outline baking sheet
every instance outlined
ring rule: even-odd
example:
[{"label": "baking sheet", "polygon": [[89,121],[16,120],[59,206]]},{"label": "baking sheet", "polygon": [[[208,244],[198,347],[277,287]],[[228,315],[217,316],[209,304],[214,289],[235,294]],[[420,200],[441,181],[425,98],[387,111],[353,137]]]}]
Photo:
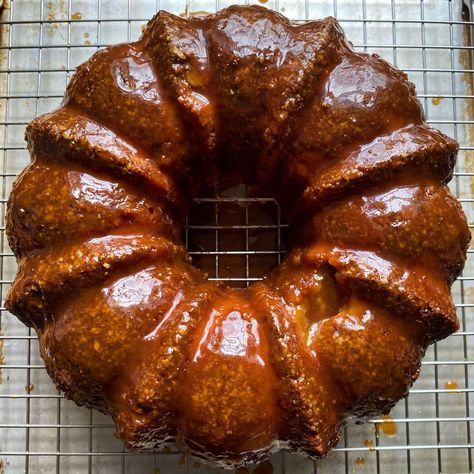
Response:
[{"label": "baking sheet", "polygon": [[[5,204],[14,176],[29,162],[23,137],[26,122],[59,104],[71,72],[99,47],[138,38],[145,23],[159,8],[184,15],[199,11],[212,12],[239,1],[71,0],[10,0],[3,15],[0,75],[1,213],[1,274],[2,300],[15,273],[15,261],[3,235]],[[327,1],[270,0],[263,4],[299,22],[331,15],[338,18],[356,49],[376,53],[405,70],[416,85],[430,124],[461,142],[459,160],[451,189],[459,197],[471,223],[473,218],[474,181],[472,27],[469,5],[460,0],[442,1],[387,0]],[[459,333],[430,348],[424,360],[422,372],[408,399],[399,403],[391,414],[397,429],[396,436],[388,436],[381,428],[380,419],[363,426],[348,426],[338,447],[325,460],[316,463],[287,453],[278,453],[271,458],[272,470],[276,473],[463,473],[472,472],[473,350],[474,267],[471,253],[462,278],[454,284],[454,293],[462,326]],[[174,446],[161,453],[132,455],[124,452],[108,417],[76,406],[58,393],[44,370],[35,335],[2,308],[0,344],[2,348],[0,398],[0,472],[11,473],[187,473],[216,472],[177,452]],[[187,236],[197,262],[215,278],[236,278],[239,284],[260,277],[261,269],[277,262],[283,238],[276,204],[245,201],[245,188],[229,190],[226,195],[237,195],[241,198],[235,207],[211,202],[196,204],[195,214],[217,215],[218,229],[189,230]],[[262,231],[249,228],[252,215],[274,226]],[[243,228],[236,235],[223,227],[234,219],[244,219]],[[236,241],[245,253],[239,256],[232,245]]]}]

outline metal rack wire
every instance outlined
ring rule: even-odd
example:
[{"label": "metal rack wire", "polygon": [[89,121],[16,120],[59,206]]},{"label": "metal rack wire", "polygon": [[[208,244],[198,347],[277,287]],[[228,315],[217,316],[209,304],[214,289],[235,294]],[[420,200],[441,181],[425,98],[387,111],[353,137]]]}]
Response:
[{"label": "metal rack wire", "polygon": [[[4,235],[5,204],[13,179],[29,161],[23,137],[25,125],[35,116],[53,108],[61,100],[65,86],[74,68],[101,46],[137,38],[144,23],[160,8],[185,15],[197,10],[211,12],[239,1],[215,0],[9,0],[1,17],[2,39],[0,46],[0,143],[1,147],[0,212],[0,280],[2,301],[15,273],[15,262]],[[473,37],[472,5],[459,0],[441,1],[395,0],[254,0],[299,22],[331,15],[339,19],[357,49],[377,53],[406,71],[416,85],[430,124],[457,138],[461,145],[458,164],[451,187],[462,203],[470,223],[474,222],[474,134]],[[425,358],[421,375],[406,400],[393,409],[392,417],[398,429],[395,437],[384,434],[382,419],[367,425],[347,428],[340,444],[327,460],[316,463],[283,452],[271,458],[274,473],[463,473],[473,471],[474,381],[473,375],[474,353],[474,264],[471,249],[465,271],[453,288],[461,325],[458,333],[431,348]],[[46,374],[39,356],[36,336],[1,307],[0,316],[0,473],[54,472],[59,473],[196,473],[209,471],[192,459],[181,456],[173,446],[164,452],[136,455],[125,452],[113,437],[113,425],[107,417],[75,406],[56,391]],[[255,197],[243,186],[225,189],[216,188],[210,195],[197,199],[184,231],[184,238],[196,264],[206,271],[212,279],[224,280],[230,285],[241,286],[258,279],[281,259],[285,248],[285,227],[274,200]]]}]

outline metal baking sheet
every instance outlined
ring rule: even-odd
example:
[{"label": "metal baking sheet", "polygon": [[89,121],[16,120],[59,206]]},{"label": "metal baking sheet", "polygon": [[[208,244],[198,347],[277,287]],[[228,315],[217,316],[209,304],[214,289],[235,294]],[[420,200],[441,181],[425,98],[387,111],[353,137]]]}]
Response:
[{"label": "metal baking sheet", "polygon": [[[1,222],[0,245],[2,301],[15,273],[16,264],[3,233],[6,200],[14,178],[29,161],[23,137],[26,122],[58,105],[74,68],[102,46],[138,38],[145,23],[160,8],[185,16],[197,12],[212,12],[234,3],[257,3],[276,10],[299,22],[331,15],[338,18],[356,49],[378,54],[405,71],[416,86],[430,124],[457,139],[461,145],[455,177],[449,186],[459,198],[471,224],[473,220],[474,149],[473,30],[471,4],[458,0],[445,1],[385,0],[276,0],[245,2],[222,0],[183,1],[125,0],[6,0],[1,22],[0,70]],[[303,474],[414,473],[472,473],[474,326],[474,266],[471,251],[462,277],[453,286],[461,327],[458,333],[430,348],[424,360],[421,374],[407,399],[399,403],[391,414],[397,433],[389,437],[390,426],[380,420],[361,426],[348,426],[337,448],[323,461],[314,462],[286,453],[274,454],[270,466],[257,468],[254,472]],[[124,452],[108,417],[76,406],[58,393],[44,370],[35,335],[2,308],[0,315],[1,332],[0,337],[0,473],[107,473],[160,474],[216,472],[181,454],[172,446],[163,452],[136,455]],[[276,204],[262,200],[247,201],[245,187],[217,190],[210,199],[196,203],[185,235],[196,263],[206,270],[211,278],[224,279],[235,286],[260,278],[265,270],[279,261],[284,250],[285,233]],[[211,229],[196,229],[192,222],[204,215],[214,223]],[[229,222],[243,223],[238,231],[228,229]],[[222,197],[236,197],[230,204]]]}]

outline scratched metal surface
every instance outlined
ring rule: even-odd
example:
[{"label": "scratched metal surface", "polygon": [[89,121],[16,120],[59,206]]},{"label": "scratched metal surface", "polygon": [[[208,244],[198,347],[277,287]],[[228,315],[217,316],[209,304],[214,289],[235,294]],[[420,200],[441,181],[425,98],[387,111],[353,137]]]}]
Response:
[{"label": "scratched metal surface", "polygon": [[[15,261],[3,234],[6,199],[15,176],[28,162],[23,135],[26,122],[58,105],[73,69],[100,47],[137,38],[145,22],[160,8],[180,14],[202,11],[211,12],[238,1],[72,0],[10,0],[3,15],[0,54],[0,194],[0,260],[2,302],[15,272]],[[471,131],[474,124],[472,46],[473,25],[468,6],[461,1],[370,0],[342,1],[269,0],[264,6],[278,10],[294,20],[303,21],[332,15],[338,18],[357,49],[377,53],[407,72],[415,84],[431,124],[459,140],[462,148],[451,189],[460,199],[471,223],[473,219],[474,142]],[[286,453],[275,454],[271,459],[273,473],[466,473],[472,471],[472,424],[474,381],[472,372],[474,361],[474,266],[471,252],[463,277],[453,286],[462,326],[457,334],[431,348],[424,359],[421,376],[412,389],[408,399],[398,404],[391,414],[398,430],[395,436],[386,436],[379,419],[362,426],[348,426],[339,445],[326,460],[317,463]],[[11,473],[190,473],[211,472],[191,458],[183,457],[172,445],[166,452],[135,455],[124,453],[109,418],[76,406],[57,392],[44,370],[35,335],[2,308],[0,315],[2,349],[0,396],[0,472]],[[211,278],[223,279],[234,285],[244,285],[259,278],[265,270],[278,263],[284,250],[285,232],[276,203],[246,199],[245,188],[238,187],[225,191],[217,189],[212,199],[196,203],[185,236],[196,263],[207,271]],[[199,222],[213,222],[212,229],[199,226]],[[224,197],[237,198],[226,203]]]}]

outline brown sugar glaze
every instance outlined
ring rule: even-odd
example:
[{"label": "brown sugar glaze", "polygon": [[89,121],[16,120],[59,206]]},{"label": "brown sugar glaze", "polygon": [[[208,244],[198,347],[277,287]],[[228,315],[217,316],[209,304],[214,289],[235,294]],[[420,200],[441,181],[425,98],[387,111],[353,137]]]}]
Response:
[{"label": "brown sugar glaze", "polygon": [[[18,273],[5,305],[26,324],[36,329],[46,367],[58,387],[77,403],[112,414],[126,447],[137,450],[157,447],[176,439],[198,456],[226,467],[262,460],[279,447],[316,458],[324,456],[337,441],[346,419],[362,420],[385,413],[406,393],[416,378],[426,346],[459,328],[449,288],[463,268],[470,237],[462,209],[445,186],[451,177],[458,145],[440,132],[427,127],[413,86],[403,74],[376,56],[354,52],[334,18],[294,26],[280,14],[254,7],[231,7],[212,16],[186,20],[161,11],[150,21],[139,42],[105,48],[77,69],[60,108],[31,122],[26,135],[33,162],[15,182],[8,204],[7,234],[19,263]],[[191,264],[179,235],[190,198],[217,178],[250,184],[277,198],[290,225],[292,246],[286,259],[263,280],[245,289],[228,288],[211,282]]]}]

